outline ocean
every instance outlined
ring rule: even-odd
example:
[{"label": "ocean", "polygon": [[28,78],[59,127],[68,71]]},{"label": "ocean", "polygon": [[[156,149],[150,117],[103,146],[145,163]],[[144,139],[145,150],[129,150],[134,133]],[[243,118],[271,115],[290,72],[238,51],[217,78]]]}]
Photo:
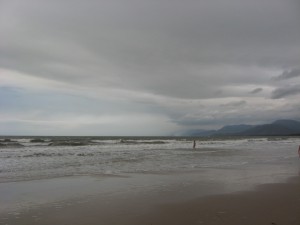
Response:
[{"label": "ocean", "polygon": [[[240,137],[236,138],[230,137],[207,138],[191,137],[0,137],[0,182],[7,182],[82,175],[124,175],[132,173],[150,174],[180,172],[208,169],[234,169],[251,167],[258,168],[262,165],[268,165],[273,166],[280,165],[280,173],[289,173],[287,165],[298,163],[298,147],[300,143],[300,137]],[[193,140],[196,140],[196,148],[193,150]]]}]

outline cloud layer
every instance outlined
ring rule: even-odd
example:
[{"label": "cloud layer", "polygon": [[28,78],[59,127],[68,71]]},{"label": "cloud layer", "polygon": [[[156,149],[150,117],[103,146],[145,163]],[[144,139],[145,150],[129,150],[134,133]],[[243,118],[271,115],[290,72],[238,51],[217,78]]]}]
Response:
[{"label": "cloud layer", "polygon": [[29,0],[1,0],[0,5],[0,94],[1,134],[120,135],[157,135],[170,134],[176,130],[194,128],[217,128],[224,125],[236,123],[253,123],[267,122],[280,118],[288,118],[299,119],[299,90],[300,80],[299,61],[300,57],[299,2],[292,0],[259,0],[249,1],[227,0],[199,1],[139,0],[88,1],[70,0],[63,1]]}]

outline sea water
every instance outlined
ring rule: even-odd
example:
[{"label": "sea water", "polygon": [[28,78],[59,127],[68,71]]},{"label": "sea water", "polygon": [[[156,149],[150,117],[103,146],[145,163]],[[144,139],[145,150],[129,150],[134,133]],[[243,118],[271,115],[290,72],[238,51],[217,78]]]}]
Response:
[{"label": "sea water", "polygon": [[[258,167],[262,165],[286,165],[298,163],[298,147],[300,143],[300,137],[240,137],[236,138],[225,137],[213,138],[179,137],[0,137],[0,182],[40,179],[79,175],[122,175],[130,173],[161,173],[180,172],[205,169],[224,169],[249,167]],[[196,148],[193,150],[193,140],[196,140]]]}]

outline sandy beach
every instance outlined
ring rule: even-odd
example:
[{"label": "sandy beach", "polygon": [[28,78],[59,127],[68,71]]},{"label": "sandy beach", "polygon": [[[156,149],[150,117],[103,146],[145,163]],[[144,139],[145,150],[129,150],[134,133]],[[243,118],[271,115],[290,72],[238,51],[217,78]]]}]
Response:
[{"label": "sandy beach", "polygon": [[[213,182],[200,185],[195,183],[188,185],[181,185],[177,182],[171,182],[173,176],[167,175],[160,179],[169,179],[170,186],[161,186],[157,178],[163,176],[145,175],[135,178],[121,177],[101,179],[95,182],[106,183],[101,193],[96,191],[92,192],[92,182],[86,179],[99,179],[97,178],[62,178],[52,182],[59,186],[53,185],[53,190],[59,187],[59,191],[54,192],[44,187],[50,183],[39,181],[26,181],[29,189],[31,185],[45,189],[43,195],[50,197],[45,203],[25,206],[19,211],[15,210],[1,214],[0,224],[16,225],[23,224],[42,225],[59,224],[92,225],[96,224],[111,225],[182,225],[187,224],[242,225],[263,225],[268,224],[283,225],[300,225],[300,177],[289,178],[286,182],[258,185],[250,190],[227,192],[222,185]],[[78,186],[82,191],[76,190],[76,181],[90,186],[84,195],[84,186]],[[62,196],[67,196],[68,188],[73,195],[63,200]],[[54,198],[57,192],[64,193],[57,199],[48,200]],[[206,194],[197,197],[197,189]],[[25,192],[17,198],[27,197]],[[195,179],[196,173],[189,178]],[[148,179],[149,185],[142,179]],[[39,191],[37,187],[36,189],[37,196]],[[70,185],[63,188],[64,184]],[[17,182],[15,186],[22,184]],[[146,186],[140,186],[143,182]],[[186,179],[185,184],[189,184]],[[62,180],[66,183],[61,184]]]}]

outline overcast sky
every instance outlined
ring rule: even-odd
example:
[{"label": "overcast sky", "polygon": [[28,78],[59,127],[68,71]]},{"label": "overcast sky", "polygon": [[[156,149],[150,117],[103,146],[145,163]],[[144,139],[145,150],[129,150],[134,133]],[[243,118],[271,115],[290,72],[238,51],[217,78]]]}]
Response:
[{"label": "overcast sky", "polygon": [[0,0],[0,134],[23,135],[168,135],[188,129],[217,129],[230,124],[253,124],[268,123],[278,119],[300,119],[300,1],[293,0],[151,0]]}]

